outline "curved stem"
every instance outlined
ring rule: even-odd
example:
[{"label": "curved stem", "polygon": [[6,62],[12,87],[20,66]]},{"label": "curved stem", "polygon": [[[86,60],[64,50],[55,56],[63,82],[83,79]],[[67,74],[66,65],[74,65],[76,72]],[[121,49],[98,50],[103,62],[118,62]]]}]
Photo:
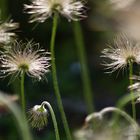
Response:
[{"label": "curved stem", "polygon": [[[139,97],[139,93],[135,93],[134,95],[133,93],[133,98],[131,94],[126,95],[117,102],[116,106],[120,109],[121,109],[128,103],[133,100],[137,99]],[[113,122],[116,123],[117,123],[117,122],[119,118],[119,116],[115,114],[113,116]]]},{"label": "curved stem", "polygon": [[50,46],[52,58],[51,62],[52,64],[52,72],[53,84],[54,88],[57,101],[59,110],[60,111],[62,120],[66,134],[67,138],[67,140],[72,140],[71,134],[70,131],[66,117],[63,106],[60,93],[58,83],[56,68],[55,59],[55,53],[54,49],[55,43],[56,33],[58,21],[58,16],[56,12],[53,19],[53,26],[52,31],[51,42]]},{"label": "curved stem", "polygon": [[40,105],[44,105],[42,106],[47,105],[48,109],[49,108],[52,118],[52,119],[54,126],[56,138],[56,140],[60,140],[60,135],[59,134],[58,127],[55,115],[53,109],[50,104],[51,103],[49,103],[46,101],[45,101]]},{"label": "curved stem", "polygon": [[140,97],[139,93],[135,93],[134,95],[133,93],[133,98],[130,94],[126,95],[118,101],[116,106],[121,109],[128,103],[133,99],[134,100],[138,98],[139,97]]},{"label": "curved stem", "polygon": [[108,107],[100,111],[100,113],[102,116],[106,114],[107,113],[111,112],[115,112],[121,115],[129,122],[133,124],[135,124],[135,126],[138,126],[134,120],[134,119],[130,117],[127,113],[117,108],[113,107]]},{"label": "curved stem", "polygon": [[[119,114],[125,118],[128,122],[134,126],[134,129],[135,127],[137,131],[138,130],[140,132],[140,129],[138,125],[132,117],[122,110],[115,107],[109,107],[102,109],[100,112],[94,113],[91,114],[86,117],[86,122],[90,122],[94,117],[98,117],[103,118],[104,115],[110,112],[114,112]],[[114,127],[114,129],[116,125],[116,121]],[[140,133],[138,133],[139,137],[140,135]]]},{"label": "curved stem", "polygon": [[[137,134],[140,138],[140,130],[139,126],[134,119],[135,118],[133,118],[125,112],[124,111],[114,107],[108,107],[106,108],[101,111],[100,112],[100,113],[102,116],[106,114],[106,113],[113,112],[117,113],[124,117],[130,124],[132,124],[133,128],[134,126],[134,131],[135,129],[138,133]],[[117,124],[117,123],[116,121],[113,125],[113,128],[112,128],[115,133],[115,129]]]},{"label": "curved stem", "polygon": [[21,102],[22,106],[22,110],[25,114],[25,100],[24,87],[25,73],[24,71],[21,75]]},{"label": "curved stem", "polygon": [[[133,118],[130,117],[132,116],[130,116],[125,112],[117,108],[113,107],[108,107],[100,111],[100,113],[102,116],[106,114],[107,113],[111,112],[115,112],[119,114],[125,118],[130,124],[133,124],[137,131],[138,129],[139,131],[139,126],[138,125]],[[140,137],[140,134],[139,135]]]},{"label": "curved stem", "polygon": [[81,65],[81,71],[82,69],[81,73],[83,85],[84,95],[85,100],[87,107],[88,113],[92,113],[94,111],[93,100],[93,96],[92,92],[91,83],[89,76],[89,73],[88,66],[86,58],[87,58],[86,55],[85,51],[84,40],[81,25],[80,27],[80,23],[76,22],[74,22],[74,31],[76,44],[77,50],[79,57],[79,58]]},{"label": "curved stem", "polygon": [[[132,108],[132,115],[134,120],[136,120],[136,110],[135,106],[134,95],[133,96],[134,92],[133,94],[133,89],[130,88],[130,92],[131,96],[132,100],[131,98]],[[133,64],[131,61],[129,64],[129,81],[130,87],[133,83],[132,77],[133,75]]]},{"label": "curved stem", "polygon": [[25,114],[24,116],[23,112],[21,112],[17,106],[18,105],[16,105],[9,100],[10,99],[5,98],[5,96],[3,96],[0,92],[0,103],[4,104],[12,113],[16,120],[19,127],[20,133],[21,136],[23,140],[32,140],[32,139],[28,126],[27,122],[25,118]]}]

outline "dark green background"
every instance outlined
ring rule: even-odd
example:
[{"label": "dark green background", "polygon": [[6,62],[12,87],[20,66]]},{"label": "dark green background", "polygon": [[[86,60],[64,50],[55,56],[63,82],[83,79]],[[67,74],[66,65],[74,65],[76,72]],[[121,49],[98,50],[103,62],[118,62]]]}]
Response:
[{"label": "dark green background", "polygon": [[[87,3],[87,13],[88,17],[80,22],[83,30],[84,36],[85,46],[90,74],[92,88],[93,90],[94,102],[96,110],[97,111],[105,107],[114,105],[119,98],[124,95],[128,92],[127,88],[128,84],[128,74],[127,69],[125,73],[119,72],[121,73],[116,72],[112,74],[104,74],[104,67],[100,64],[104,61],[101,57],[101,52],[107,45],[113,41],[113,37],[116,33],[116,23],[113,17],[114,13],[107,5],[107,1],[98,0],[94,0],[94,3],[92,0]],[[82,86],[80,65],[79,61],[78,54],[75,44],[74,34],[73,29],[73,22],[69,22],[64,18],[60,16],[55,49],[56,55],[56,59],[57,71],[60,89],[65,110],[72,131],[73,131],[83,125],[84,119],[87,114],[86,108],[83,97],[83,91]],[[50,50],[49,47],[51,34],[52,24],[52,18],[49,18],[45,23],[37,24],[29,24],[28,22],[29,16],[23,12],[23,4],[29,2],[26,0],[0,0],[1,16],[1,21],[11,18],[16,22],[20,22],[20,27],[17,32],[19,39],[24,40],[28,40],[32,39],[36,42],[39,42],[41,46]],[[52,84],[51,73],[46,75],[48,80],[40,82],[34,82],[28,77],[26,77],[26,82],[25,82],[27,106],[28,109],[32,107],[36,104],[40,104],[44,100],[48,100],[52,105],[54,109],[57,116],[59,122],[59,126],[61,130],[61,134],[64,135],[64,132],[59,114],[55,97]],[[14,140],[19,139],[17,133],[15,124],[10,114],[8,113],[0,113],[0,140]],[[43,130],[39,131],[33,130],[33,133],[35,137],[35,140],[45,140],[46,138],[54,140],[53,126],[52,125],[51,119],[49,116],[49,123],[47,127]],[[0,81],[0,90],[4,91],[8,93],[13,94],[19,92],[19,80],[16,80],[14,84],[7,85],[9,78]]]}]

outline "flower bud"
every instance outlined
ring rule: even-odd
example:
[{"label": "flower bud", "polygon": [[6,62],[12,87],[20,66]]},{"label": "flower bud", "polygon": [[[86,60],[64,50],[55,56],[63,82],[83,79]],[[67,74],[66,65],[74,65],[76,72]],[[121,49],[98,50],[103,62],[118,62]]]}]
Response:
[{"label": "flower bud", "polygon": [[45,109],[44,105],[36,105],[28,112],[29,122],[30,122],[32,127],[34,128],[38,128],[39,130],[42,129],[46,124],[47,126],[48,121],[48,117],[47,119],[48,115],[48,112],[46,108]]}]

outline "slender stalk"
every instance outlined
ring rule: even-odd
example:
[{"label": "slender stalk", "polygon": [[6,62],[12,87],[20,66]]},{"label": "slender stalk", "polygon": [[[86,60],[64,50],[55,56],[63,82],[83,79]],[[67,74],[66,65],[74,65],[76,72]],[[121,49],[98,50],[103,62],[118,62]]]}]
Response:
[{"label": "slender stalk", "polygon": [[139,92],[136,92],[133,96],[133,98],[132,98],[131,94],[128,94],[126,95],[118,101],[116,106],[121,109],[128,103],[131,101],[132,101],[132,99],[134,100],[138,98],[139,96]]},{"label": "slender stalk", "polygon": [[[139,126],[133,118],[128,114],[122,110],[118,108],[112,107],[108,107],[106,108],[101,111],[100,110],[100,114],[102,114],[102,116],[106,114],[106,113],[113,112],[119,114],[114,116],[118,116],[121,115],[122,116],[133,126],[134,130],[135,130],[139,133],[137,133],[139,137],[140,136],[139,131],[140,133],[140,129]],[[113,123],[112,131],[113,129],[113,136],[114,134],[118,123],[118,119],[120,117],[116,117],[118,118],[115,118],[115,121],[114,119],[112,125]],[[118,140],[115,138],[114,136],[114,140]]]},{"label": "slender stalk", "polygon": [[[136,120],[136,110],[135,106],[134,95],[132,94],[134,94],[132,89],[130,88],[130,92],[131,96],[132,100],[131,98],[132,108],[132,115],[134,120]],[[130,86],[133,84],[132,75],[133,77],[133,64],[131,61],[129,64],[129,82]]]},{"label": "slender stalk", "polygon": [[62,120],[64,127],[67,138],[67,140],[72,140],[71,134],[70,131],[66,117],[63,106],[60,93],[58,83],[56,68],[55,59],[55,50],[54,52],[55,41],[57,28],[58,16],[56,12],[53,19],[53,26],[52,31],[51,42],[50,46],[52,58],[51,64],[52,62],[52,74],[53,82],[55,93],[57,100],[59,111],[60,111]]},{"label": "slender stalk", "polygon": [[18,124],[19,130],[21,131],[19,131],[22,138],[22,140],[32,140],[32,137],[29,130],[28,124],[25,118],[25,114],[24,116],[23,112],[21,112],[17,105],[11,102],[9,99],[5,98],[6,97],[2,95],[4,94],[0,92],[0,103],[4,104],[11,112],[15,118],[16,124]]},{"label": "slender stalk", "polygon": [[[108,113],[113,112],[113,114],[117,114],[117,116],[120,115],[123,117],[133,126],[134,130],[135,130],[139,133],[137,133],[140,137],[140,130],[139,126],[133,118],[128,114],[124,111],[118,108],[114,107],[108,107],[103,109],[99,112],[93,113],[87,116],[85,120],[87,121],[85,122],[89,124],[89,122],[91,122],[94,118],[98,117],[102,119],[104,116],[105,115]],[[116,128],[118,124],[117,123],[115,120],[112,126],[114,127],[112,127],[112,131],[114,131],[113,133],[114,136],[115,132]],[[114,137],[114,139],[116,139],[115,136]]]},{"label": "slender stalk", "polygon": [[101,111],[100,112],[100,113],[102,116],[106,114],[106,113],[113,112],[117,113],[124,117],[129,123],[133,125],[136,129],[137,131],[139,128],[139,126],[138,125],[133,118],[130,117],[132,116],[130,116],[125,112],[124,111],[114,107],[108,107],[106,108]]},{"label": "slender stalk", "polygon": [[[135,93],[134,95],[133,93],[133,98],[131,94],[126,95],[117,102],[116,107],[120,109],[123,109],[125,106],[126,105],[131,101],[132,103],[132,98],[134,100],[138,98],[139,97],[139,93]],[[114,125],[115,128],[115,124],[116,126],[119,118],[118,114],[113,114],[113,122],[112,122]]]},{"label": "slender stalk", "polygon": [[21,102],[22,106],[22,110],[25,114],[25,100],[24,87],[25,73],[24,71],[21,75]]},{"label": "slender stalk", "polygon": [[92,113],[94,111],[93,102],[93,95],[91,86],[91,82],[89,77],[89,73],[88,66],[86,58],[87,58],[86,55],[85,51],[84,40],[82,30],[80,24],[81,23],[75,22],[74,23],[74,30],[76,45],[79,57],[79,58],[81,65],[81,71],[82,69],[81,73],[83,85],[84,95],[85,100],[87,107],[88,113]]},{"label": "slender stalk", "polygon": [[42,106],[47,105],[47,106],[50,111],[51,115],[54,126],[55,132],[56,140],[60,140],[60,135],[59,134],[58,127],[56,119],[55,114],[52,107],[51,107],[50,103],[49,103],[46,101],[45,101],[40,105],[44,105]]}]

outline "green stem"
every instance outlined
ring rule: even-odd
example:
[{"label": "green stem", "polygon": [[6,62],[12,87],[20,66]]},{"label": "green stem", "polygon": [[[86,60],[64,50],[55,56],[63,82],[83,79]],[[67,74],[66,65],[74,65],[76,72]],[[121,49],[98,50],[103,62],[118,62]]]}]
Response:
[{"label": "green stem", "polygon": [[[117,116],[120,115],[126,119],[134,128],[134,130],[135,130],[139,133],[137,133],[140,137],[140,133],[139,135],[140,130],[139,126],[136,122],[132,117],[122,110],[118,108],[114,107],[108,107],[103,109],[99,112],[93,113],[87,116],[85,120],[88,125],[93,119],[97,118],[95,117],[104,118],[104,114],[105,115],[108,113],[113,112],[113,114],[117,114]],[[117,127],[118,123],[115,122],[115,124],[113,123],[112,131],[114,131],[113,134],[114,136],[115,132],[117,131],[115,131]],[[116,139],[115,136],[114,137],[114,139]]]},{"label": "green stem", "polygon": [[21,75],[21,102],[22,106],[22,110],[25,114],[25,101],[24,88],[24,83],[25,77],[25,73],[24,71]]},{"label": "green stem", "polygon": [[58,20],[58,16],[56,12],[53,19],[53,26],[51,40],[50,48],[51,50],[52,62],[51,60],[52,64],[52,74],[53,82],[55,93],[57,100],[59,111],[60,111],[62,120],[64,127],[67,138],[67,140],[72,140],[71,134],[70,131],[66,117],[63,106],[60,93],[58,83],[57,75],[56,71],[55,56],[54,45],[55,47],[55,41],[57,28],[58,22],[57,24]]},{"label": "green stem", "polygon": [[84,96],[88,111],[88,113],[92,113],[94,111],[93,102],[93,95],[91,86],[91,82],[89,77],[89,73],[88,66],[86,58],[87,58],[86,55],[85,47],[84,44],[84,40],[81,25],[80,27],[80,23],[76,22],[74,22],[74,31],[76,44],[79,57],[79,61],[80,59],[82,74],[81,72],[82,80],[83,84]]},{"label": "green stem", "polygon": [[[132,99],[134,100],[138,98],[139,97],[139,93],[136,93],[133,95],[133,99],[132,96],[131,94],[126,95],[117,102],[116,107],[120,109],[123,109],[125,105],[127,105],[131,100],[132,102]],[[119,119],[119,118],[118,114],[113,114],[113,120],[114,128],[115,128]]]},{"label": "green stem", "polygon": [[[132,107],[132,115],[134,120],[136,120],[136,110],[135,106],[134,95],[132,94],[134,94],[132,89],[130,89],[130,92],[132,100],[131,99]],[[133,83],[132,77],[133,75],[133,64],[131,61],[129,64],[129,81],[130,87]]]},{"label": "green stem", "polygon": [[128,103],[131,101],[132,101],[132,99],[134,100],[138,98],[139,96],[140,98],[139,93],[139,92],[138,92],[133,95],[133,99],[132,96],[130,94],[126,95],[118,101],[116,106],[121,109]]},{"label": "green stem", "polygon": [[132,116],[130,116],[125,112],[122,110],[118,108],[112,107],[108,107],[100,111],[100,115],[103,116],[107,113],[112,112],[114,112],[120,114],[122,116],[131,124],[137,129],[135,130],[139,130],[139,126],[138,125],[133,118],[130,117]]},{"label": "green stem", "polygon": [[49,103],[46,101],[45,101],[41,104],[44,105],[42,106],[47,105],[48,109],[49,108],[52,118],[52,119],[54,126],[55,132],[56,140],[60,140],[60,135],[59,134],[58,127],[56,119],[55,114],[52,107],[51,107],[50,103]]},{"label": "green stem", "polygon": [[22,138],[22,140],[32,140],[32,137],[29,130],[28,124],[25,118],[25,114],[24,116],[23,112],[21,112],[17,105],[11,102],[9,99],[5,98],[6,97],[2,95],[4,94],[0,92],[0,103],[4,104],[11,112],[15,118],[16,122],[17,125],[18,123],[19,130],[21,131],[19,131]]},{"label": "green stem", "polygon": [[[133,117],[134,120],[136,120],[136,115],[135,102],[135,98],[136,100],[139,96],[139,93],[136,93],[134,94],[132,89],[130,89],[130,94],[125,96],[122,98],[117,102],[116,107],[120,108],[118,109],[123,109],[124,106],[131,101],[132,105]],[[130,85],[134,84],[133,83],[132,77],[133,73],[133,64],[132,63],[130,64],[129,62],[129,66],[130,68],[129,73]],[[113,122],[116,126],[119,118],[119,116],[115,114],[114,114],[113,117]]]}]

